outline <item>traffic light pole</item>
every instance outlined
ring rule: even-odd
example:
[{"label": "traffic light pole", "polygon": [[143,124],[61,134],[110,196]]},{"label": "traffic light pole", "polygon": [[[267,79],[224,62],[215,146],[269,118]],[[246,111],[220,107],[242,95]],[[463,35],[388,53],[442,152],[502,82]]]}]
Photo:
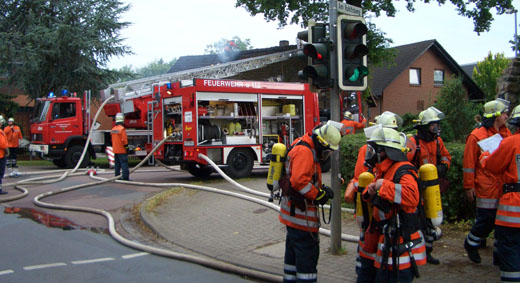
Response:
[{"label": "traffic light pole", "polygon": [[[338,15],[337,8],[337,0],[329,0],[329,30],[330,40],[335,45],[330,50],[330,77],[333,81],[332,87],[330,90],[330,110],[331,120],[340,122],[339,90],[338,81],[338,59],[337,61],[338,52],[336,48],[337,42],[336,20]],[[334,197],[332,200],[331,211],[332,209],[331,220],[331,243],[330,250],[332,254],[338,254],[341,250],[341,200],[342,200],[339,176],[340,176],[339,160],[340,152],[338,150],[333,153],[331,163],[331,187],[334,193]]]}]

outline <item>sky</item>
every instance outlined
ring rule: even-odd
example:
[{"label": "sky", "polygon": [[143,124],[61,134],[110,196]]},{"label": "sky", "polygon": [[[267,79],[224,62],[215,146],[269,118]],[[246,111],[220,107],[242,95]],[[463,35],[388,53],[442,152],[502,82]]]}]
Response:
[{"label": "sky", "polygon": [[[230,39],[236,35],[243,40],[250,39],[253,48],[264,48],[278,46],[280,40],[288,40],[290,44],[296,44],[296,34],[304,29],[297,25],[289,25],[279,29],[277,22],[267,22],[261,14],[253,17],[242,7],[235,8],[236,0],[122,0],[131,5],[130,10],[122,15],[121,20],[131,22],[130,26],[122,30],[121,35],[125,40],[124,44],[130,47],[134,54],[121,57],[114,57],[107,66],[111,68],[120,68],[127,65],[137,68],[162,58],[166,61],[188,55],[203,55],[206,47],[222,39]],[[482,61],[489,53],[504,53],[506,57],[514,57],[509,41],[513,40],[515,32],[515,14],[496,15],[493,8],[494,18],[489,32],[484,32],[479,35],[475,32],[472,20],[458,15],[453,5],[447,0],[445,5],[439,6],[433,1],[429,4],[424,4],[419,1],[415,2],[416,11],[412,13],[407,11],[405,7],[406,1],[393,1],[398,11],[395,18],[383,16],[371,19],[393,42],[392,47],[432,39],[436,39],[453,58],[461,65]],[[513,5],[519,10],[520,0],[513,0]]]}]

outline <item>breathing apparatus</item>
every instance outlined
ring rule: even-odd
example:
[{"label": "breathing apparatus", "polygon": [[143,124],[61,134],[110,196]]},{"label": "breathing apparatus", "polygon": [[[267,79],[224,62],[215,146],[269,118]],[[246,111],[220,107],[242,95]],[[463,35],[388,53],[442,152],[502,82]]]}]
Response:
[{"label": "breathing apparatus", "polygon": [[432,164],[423,164],[419,169],[419,174],[424,190],[422,194],[424,202],[425,217],[431,219],[433,226],[438,227],[442,223],[443,217],[442,204],[441,200],[440,189],[438,179],[438,174],[436,166]]},{"label": "breathing apparatus", "polygon": [[326,124],[319,125],[313,129],[312,133],[312,138],[316,148],[317,154],[318,159],[323,162],[329,158],[333,151],[339,149],[339,145],[341,138],[340,130],[343,128],[343,124],[333,121],[329,120]]},{"label": "breathing apparatus", "polygon": [[286,159],[286,146],[282,143],[277,143],[273,145],[271,153],[267,157],[268,161],[270,159],[267,180],[267,186],[270,191],[270,195],[269,202],[273,202],[273,199],[276,198],[278,199],[280,195],[279,190],[280,190],[279,181],[282,175],[284,167],[284,163]]}]

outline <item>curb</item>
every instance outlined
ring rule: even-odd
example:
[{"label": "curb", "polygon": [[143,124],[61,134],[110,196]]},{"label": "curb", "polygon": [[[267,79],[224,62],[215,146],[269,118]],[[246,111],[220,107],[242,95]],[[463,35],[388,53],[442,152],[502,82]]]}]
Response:
[{"label": "curb", "polygon": [[[246,269],[251,272],[247,275],[240,273],[227,270],[222,270],[220,271],[234,273],[238,275],[258,279],[264,280],[268,282],[282,282],[283,278],[282,276],[250,268],[251,267],[239,266],[230,262],[223,261],[214,257],[203,255],[197,252],[192,249],[187,247],[183,247],[183,248],[191,250],[199,256],[202,256],[210,259],[216,262],[220,262],[229,265],[234,266],[238,269]],[[160,237],[169,241],[172,241],[166,237],[160,232],[156,229],[154,225],[155,223],[144,209],[149,200],[150,200],[155,196],[153,196],[143,201],[141,206],[139,210],[139,215],[144,224],[154,233]],[[256,274],[258,276],[252,276],[251,273]],[[175,244],[174,242],[171,243]]]}]

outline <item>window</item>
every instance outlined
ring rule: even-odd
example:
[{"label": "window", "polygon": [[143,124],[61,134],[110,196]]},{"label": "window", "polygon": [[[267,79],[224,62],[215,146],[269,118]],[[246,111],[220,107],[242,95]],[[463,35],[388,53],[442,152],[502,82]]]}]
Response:
[{"label": "window", "polygon": [[76,115],[75,103],[57,103],[53,105],[52,118],[55,119],[59,119],[71,117],[75,117]]},{"label": "window", "polygon": [[410,85],[421,85],[421,69],[417,68],[410,68],[409,76],[410,78]]},{"label": "window", "polygon": [[444,85],[444,70],[434,70],[434,85]]}]

